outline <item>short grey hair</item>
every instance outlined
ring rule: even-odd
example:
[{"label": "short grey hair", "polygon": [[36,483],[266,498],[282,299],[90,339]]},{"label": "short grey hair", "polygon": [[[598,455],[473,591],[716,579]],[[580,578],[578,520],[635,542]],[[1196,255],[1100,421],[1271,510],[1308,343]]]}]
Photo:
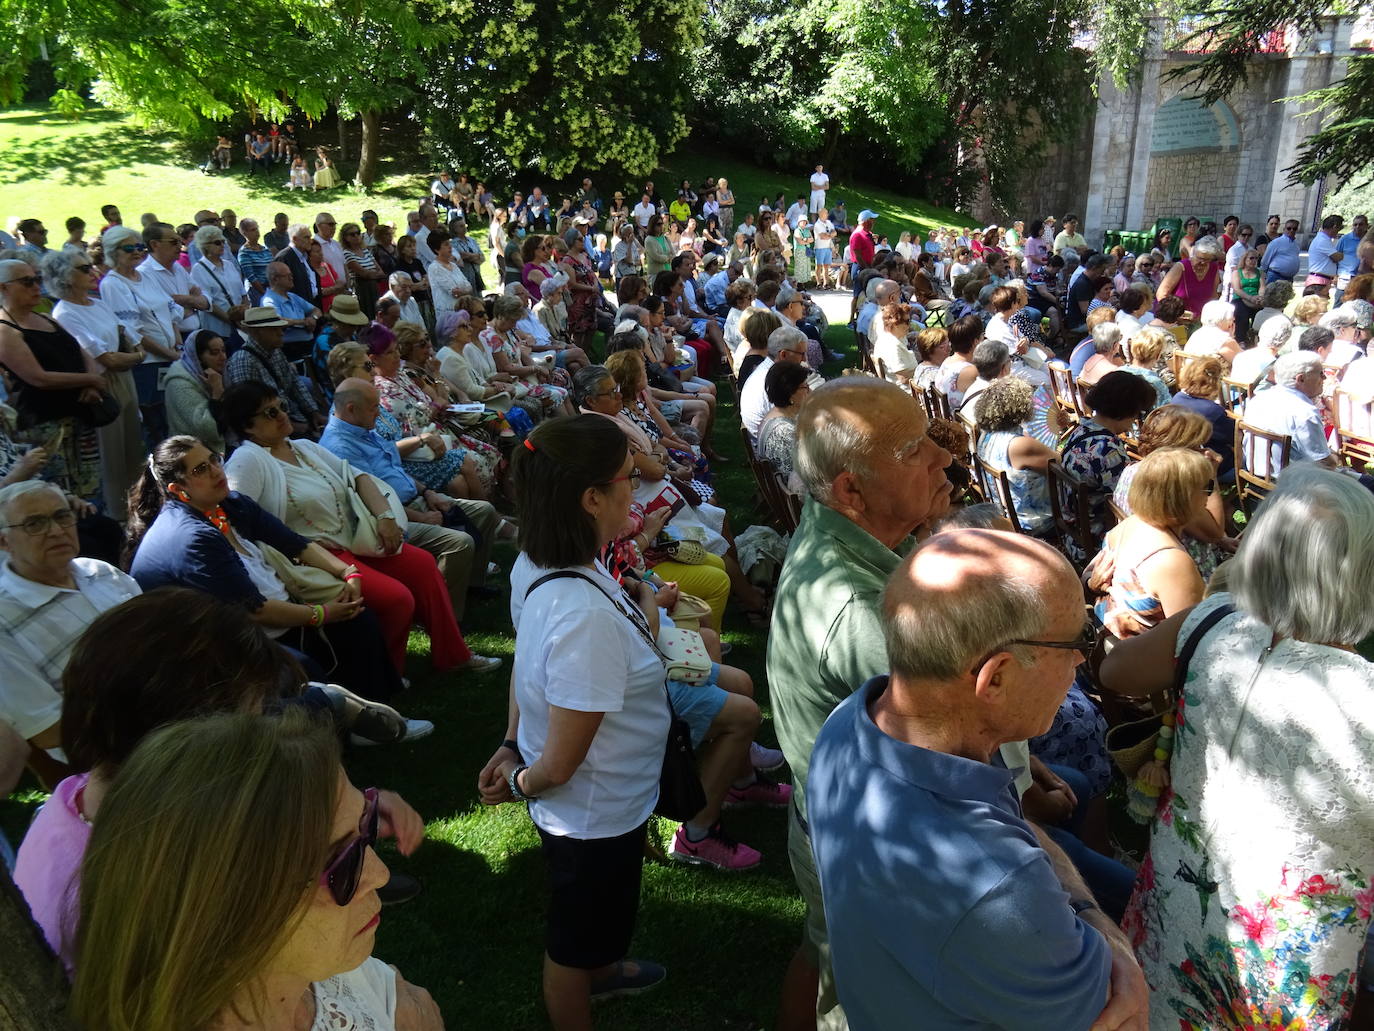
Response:
[{"label": "short grey hair", "polygon": [[1267,308],[1283,309],[1293,297],[1293,287],[1291,282],[1286,280],[1278,280],[1265,287],[1261,295],[1263,306]]},{"label": "short grey hair", "polygon": [[0,260],[0,284],[8,283],[19,278],[31,275],[35,270],[34,266],[29,262],[17,257],[8,259]]},{"label": "short grey hair", "polygon": [[255,229],[255,230],[260,228],[258,220],[248,217],[239,220],[239,228],[245,232],[250,228]]},{"label": "short grey hair", "polygon": [[1122,337],[1121,327],[1116,322],[1103,322],[1094,327],[1091,334],[1093,340],[1096,353],[1105,355],[1109,355],[1120,342]]},{"label": "short grey hair", "polygon": [[293,239],[302,232],[309,234],[313,234],[313,228],[302,223],[294,223],[289,226],[287,233],[288,239]]},{"label": "short grey hair", "polygon": [[1220,300],[1212,300],[1203,305],[1200,315],[1200,320],[1203,326],[1218,326],[1230,320],[1234,320],[1235,310],[1232,303]]},{"label": "short grey hair", "polygon": [[801,298],[800,292],[790,285],[785,283],[780,288],[775,300],[774,308],[779,311],[792,302]]},{"label": "short grey hair", "polygon": [[51,250],[43,256],[41,263],[42,277],[50,292],[64,298],[72,288],[78,261],[88,261],[84,253],[65,249]]},{"label": "short grey hair", "polygon": [[578,370],[573,378],[572,393],[574,405],[579,408],[585,407],[587,401],[598,392],[598,388],[608,379],[613,379],[612,374],[602,365],[588,365]]},{"label": "short grey hair", "polygon": [[142,245],[144,241],[141,233],[125,225],[117,225],[106,229],[101,237],[102,248],[109,263],[113,265],[113,252],[117,247],[130,243]]},{"label": "short grey hair", "polygon": [[492,319],[522,318],[527,310],[524,301],[514,294],[504,294],[494,298]]},{"label": "short grey hair", "polygon": [[1260,327],[1258,333],[1258,345],[1268,347],[1274,350],[1276,354],[1287,346],[1292,335],[1293,323],[1287,318],[1281,315],[1268,318]]},{"label": "short grey hair", "polygon": [[21,497],[40,490],[49,490],[65,501],[65,495],[61,487],[51,482],[39,479],[29,479],[0,488],[0,517],[8,521],[9,511],[10,506]]},{"label": "short grey hair", "polygon": [[802,331],[793,326],[785,324],[774,330],[769,334],[767,345],[768,356],[776,361],[783,350],[798,351],[804,354],[808,338]]},{"label": "short grey hair", "polygon": [[971,361],[981,378],[990,381],[998,377],[1010,361],[1010,351],[1006,344],[997,340],[984,339],[974,347],[971,357]]},{"label": "short grey hair", "polygon": [[398,286],[414,283],[409,273],[402,271],[398,271],[392,273],[388,278],[388,286],[394,290]]},{"label": "short grey hair", "polygon": [[625,320],[632,320],[638,325],[646,314],[648,310],[637,304],[626,303],[619,306],[615,316],[615,323],[618,324]]},{"label": "short grey hair", "polygon": [[1319,356],[1314,351],[1295,351],[1279,356],[1274,365],[1274,377],[1276,386],[1294,387],[1300,375],[1321,374],[1322,364]]},{"label": "short grey hair", "polygon": [[208,223],[200,226],[194,234],[194,242],[196,247],[202,250],[209,243],[215,240],[228,243],[221,227],[212,223]]},{"label": "short grey hair", "polygon": [[1374,581],[1374,497],[1355,478],[1305,462],[1285,468],[1274,490],[1243,537],[1230,576],[1230,588],[1240,608],[1261,621],[1276,634],[1308,642],[1353,647],[1374,632],[1374,608],[1367,603],[1368,585]]},{"label": "short grey hair", "polygon": [[1358,320],[1355,312],[1342,305],[1323,314],[1317,323],[1321,327],[1331,330],[1334,334],[1342,330],[1358,327]]},{"label": "short grey hair", "polygon": [[872,483],[875,474],[873,460],[877,453],[874,427],[856,423],[846,412],[868,412],[880,402],[882,394],[899,392],[910,402],[910,395],[894,383],[869,376],[846,376],[832,380],[815,389],[798,414],[794,467],[809,493],[822,504],[830,505],[833,500],[833,482],[842,472],[850,472],[858,481]]},{"label": "short grey hair", "polygon": [[[1014,640],[1034,639],[1045,631],[1051,619],[1045,589],[1016,578],[989,573],[968,577],[958,591],[942,590],[923,592],[919,604],[911,604],[912,588],[897,575],[890,579],[883,598],[883,627],[891,672],[912,680],[954,680],[967,675],[978,659],[994,649],[1010,651],[1024,668],[1034,662],[1027,647],[1007,644]],[[927,539],[915,553],[947,545],[948,535],[937,534]],[[985,554],[970,552],[966,556],[971,569],[987,564]]]},{"label": "short grey hair", "polygon": [[1209,261],[1221,261],[1224,257],[1224,251],[1220,242],[1215,236],[1207,235],[1199,238],[1191,245],[1191,256]]}]

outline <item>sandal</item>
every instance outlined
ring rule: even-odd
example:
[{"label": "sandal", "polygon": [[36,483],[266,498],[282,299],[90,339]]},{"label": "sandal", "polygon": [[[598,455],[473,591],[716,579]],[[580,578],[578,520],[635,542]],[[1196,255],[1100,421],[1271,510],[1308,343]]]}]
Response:
[{"label": "sandal", "polygon": [[[614,997],[638,994],[655,987],[666,978],[666,969],[659,964],[644,960],[622,960],[615,963],[615,973],[597,983],[592,983],[590,996],[593,1002]],[[633,974],[626,973],[626,962],[635,964],[637,969]]]}]

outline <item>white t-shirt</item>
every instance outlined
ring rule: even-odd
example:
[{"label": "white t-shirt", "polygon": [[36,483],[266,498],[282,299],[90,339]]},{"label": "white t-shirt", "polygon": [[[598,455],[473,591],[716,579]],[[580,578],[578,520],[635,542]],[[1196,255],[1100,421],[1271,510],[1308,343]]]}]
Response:
[{"label": "white t-shirt", "polygon": [[83,349],[93,358],[119,350],[119,321],[112,310],[103,300],[93,299],[85,305],[61,300],[53,308],[53,318],[76,339]]},{"label": "white t-shirt", "polygon": [[1232,338],[1228,332],[1216,326],[1202,326],[1189,337],[1185,350],[1188,355],[1209,356],[1219,356],[1223,348]]},{"label": "white t-shirt", "polygon": [[895,382],[895,373],[900,372],[913,372],[918,365],[918,361],[908,346],[905,339],[900,339],[886,330],[880,330],[874,342],[873,353],[875,360],[881,359],[889,378]]},{"label": "white t-shirt", "polygon": [[647,229],[648,223],[651,217],[656,213],[656,209],[652,203],[647,203],[642,201],[633,207],[631,213],[637,223],[641,229]]},{"label": "white t-shirt", "polygon": [[833,246],[835,231],[833,222],[827,218],[817,219],[814,224],[815,244],[816,248],[828,248]]},{"label": "white t-shirt", "polygon": [[775,363],[773,358],[764,358],[750,374],[741,390],[739,404],[741,421],[752,437],[756,437],[763,419],[772,406],[767,397],[764,383],[768,370]]},{"label": "white t-shirt", "polygon": [[[136,282],[111,271],[102,278],[99,289],[101,297],[135,342],[146,337],[168,349],[175,349],[181,342],[175,323],[181,312],[181,306],[170,300],[166,293],[148,277],[143,276]],[[145,363],[166,362],[167,359],[146,351]]]},{"label": "white t-shirt", "polygon": [[575,570],[592,578],[597,586],[575,577],[549,581],[525,598],[531,584],[551,571],[535,566],[522,551],[511,570],[511,613],[517,636],[513,679],[520,716],[518,743],[525,762],[533,764],[543,752],[548,732],[550,706],[605,714],[584,760],[567,783],[550,789],[529,805],[531,818],[547,833],[581,839],[607,838],[627,833],[646,821],[656,801],[669,721],[663,662],[633,625],[622,589],[600,562]]},{"label": "white t-shirt", "polygon": [[828,189],[829,185],[829,176],[823,172],[814,172],[810,177],[810,183],[813,191],[824,191]]},{"label": "white t-shirt", "polygon": [[1274,363],[1277,357],[1267,347],[1257,346],[1238,353],[1232,364],[1229,378],[1246,383],[1254,383],[1264,375]]}]

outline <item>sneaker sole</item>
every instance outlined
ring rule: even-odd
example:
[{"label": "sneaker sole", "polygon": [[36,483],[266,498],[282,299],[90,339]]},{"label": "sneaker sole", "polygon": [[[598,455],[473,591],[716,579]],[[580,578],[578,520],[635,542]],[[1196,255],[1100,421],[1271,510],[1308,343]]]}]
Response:
[{"label": "sneaker sole", "polygon": [[727,873],[738,873],[753,869],[762,864],[762,859],[748,866],[724,866],[700,857],[683,854],[670,849],[668,853],[669,859],[688,865],[707,867]]},{"label": "sneaker sole", "polygon": [[592,994],[589,1000],[594,1004],[598,1002],[617,998],[637,995],[654,990],[661,985],[667,976],[647,985],[612,989]]},{"label": "sneaker sole", "polygon": [[788,763],[785,757],[778,762],[769,766],[764,766],[754,765],[753,767],[757,772],[770,773],[783,769]]},{"label": "sneaker sole", "polygon": [[725,809],[751,807],[757,807],[773,809],[786,809],[791,801],[766,802],[751,800],[733,800],[727,797],[722,806]]}]

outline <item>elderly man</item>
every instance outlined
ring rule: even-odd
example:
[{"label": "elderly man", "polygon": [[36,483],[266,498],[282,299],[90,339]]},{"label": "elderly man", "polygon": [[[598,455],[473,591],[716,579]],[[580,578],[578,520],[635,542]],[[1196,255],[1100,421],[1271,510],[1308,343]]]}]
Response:
[{"label": "elderly man", "polygon": [[793,770],[794,804],[789,827],[789,856],[808,911],[803,944],[788,971],[780,1029],[810,1025],[830,1029],[845,1027],[826,962],[825,916],[807,834],[807,777],[813,743],[829,712],[866,680],[888,670],[879,617],[879,597],[916,527],[939,519],[948,509],[951,488],[944,471],[951,456],[926,435],[927,417],[908,392],[893,384],[867,377],[845,377],[816,388],[797,419],[796,470],[810,493],[781,574],[768,643],[767,670],[779,742]]},{"label": "elderly man", "polygon": [[313,241],[320,245],[324,260],[331,266],[337,280],[341,283],[347,283],[348,277],[342,245],[335,237],[337,223],[331,213],[322,211],[315,217]]},{"label": "elderly man", "polygon": [[141,593],[134,579],[105,562],[80,557],[75,514],[60,488],[40,480],[29,480],[0,489],[0,545],[7,555],[0,565],[0,721],[10,725],[36,748],[59,752],[62,674],[77,639],[100,614]]},{"label": "elderly man", "polygon": [[835,709],[816,739],[807,780],[811,839],[824,898],[836,984],[851,1027],[863,1031],[915,1025],[927,1031],[976,1028],[1057,1031],[1146,1027],[1149,990],[1121,929],[1101,912],[1079,874],[1057,846],[1025,819],[999,746],[1048,732],[1095,634],[1085,623],[1079,582],[1068,562],[1045,543],[1001,531],[957,530],[935,535],[900,565],[882,597],[882,623],[891,673],[870,679]]},{"label": "elderly man", "polygon": [[[370,381],[355,378],[342,381],[336,390],[332,415],[319,443],[327,450],[390,485],[407,509],[406,541],[433,554],[447,584],[455,619],[462,620],[470,584],[477,590],[487,574],[496,570],[488,564],[489,547],[501,528],[501,519],[490,502],[451,498],[426,488],[404,471],[395,443],[382,438],[374,431],[380,405],[378,391]],[[464,521],[476,530],[477,539],[459,526]]]},{"label": "elderly man", "polygon": [[[193,222],[197,228],[207,225],[221,226],[222,222],[221,216],[211,209],[200,209],[193,217]],[[202,255],[193,237],[186,246],[186,251],[190,264],[194,266],[200,259]],[[229,253],[227,246],[225,254]]]},{"label": "elderly man", "polygon": [[741,390],[739,402],[740,419],[752,438],[756,436],[763,420],[772,406],[765,393],[765,382],[768,370],[775,363],[795,362],[801,364],[805,362],[808,339],[802,331],[790,325],[782,325],[768,336],[768,355],[749,376]]},{"label": "elderly man", "polygon": [[1283,234],[1270,240],[1263,254],[1260,267],[1265,276],[1265,286],[1278,280],[1293,281],[1300,268],[1301,249],[1296,237],[1300,223],[1295,219],[1289,219],[1284,223]]},{"label": "elderly man", "polygon": [[294,370],[283,354],[283,331],[288,325],[275,308],[265,306],[248,309],[240,326],[249,338],[249,342],[231,357],[225,371],[225,386],[229,387],[241,382],[256,380],[271,386],[286,403],[294,436],[315,438],[326,422],[310,392],[302,386]]},{"label": "elderly man", "polygon": [[1190,336],[1184,353],[1201,357],[1216,356],[1229,365],[1241,351],[1234,337],[1236,319],[1234,305],[1224,300],[1212,300],[1203,305],[1200,315],[1201,327]]},{"label": "elderly man", "polygon": [[870,345],[875,342],[882,328],[879,314],[884,307],[900,300],[901,288],[899,283],[892,279],[874,279],[865,288],[865,296],[871,298],[860,310],[856,319],[856,328],[860,334],[868,337]]},{"label": "elderly man", "polygon": [[291,245],[292,235],[289,231],[289,216],[283,212],[279,212],[274,216],[273,229],[264,234],[263,243],[275,254]]},{"label": "elderly man", "polygon": [[437,209],[433,204],[426,202],[420,205],[416,214],[418,223],[413,232],[408,231],[415,241],[416,257],[426,268],[433,263],[436,257],[434,250],[429,244],[430,233],[439,230],[439,226]]},{"label": "elderly man", "polygon": [[418,304],[413,295],[414,282],[407,272],[394,272],[388,278],[389,290],[379,300],[379,304],[386,300],[395,300],[399,307],[398,319],[423,325],[424,321]]},{"label": "elderly man", "polygon": [[318,275],[308,259],[312,237],[310,228],[302,223],[290,225],[288,234],[289,244],[274,255],[274,259],[287,267],[291,275],[289,291],[314,307],[320,304],[320,289]]},{"label": "elderly man", "polygon": [[316,331],[323,316],[321,311],[292,290],[293,283],[291,270],[286,262],[274,261],[267,266],[268,289],[262,295],[262,306],[274,309],[285,324],[282,334],[283,348],[291,358],[303,357],[309,353]]},{"label": "elderly man", "polygon": [[175,304],[182,307],[182,316],[176,320],[176,329],[182,339],[200,328],[199,312],[210,310],[210,301],[199,287],[192,283],[188,270],[176,261],[182,252],[182,244],[173,227],[165,223],[155,222],[143,230],[143,238],[149,254],[138,267],[139,274],[153,283]]},{"label": "elderly man", "polygon": [[467,222],[462,216],[450,218],[449,229],[451,236],[451,252],[458,260],[465,276],[469,281],[475,295],[480,296],[485,288],[481,273],[483,256],[477,240],[468,235]]},{"label": "elderly man", "polygon": [[1345,256],[1339,247],[1345,220],[1339,215],[1329,215],[1323,219],[1320,229],[1309,244],[1308,253],[1309,258],[1306,285],[1317,284],[1330,285],[1336,280],[1340,265]]},{"label": "elderly man", "polygon": [[729,285],[741,276],[743,272],[742,264],[736,260],[722,269],[720,255],[713,253],[703,257],[703,267],[708,276],[704,285],[705,306],[708,313],[722,318],[728,315],[729,307],[726,303],[725,292]]}]

